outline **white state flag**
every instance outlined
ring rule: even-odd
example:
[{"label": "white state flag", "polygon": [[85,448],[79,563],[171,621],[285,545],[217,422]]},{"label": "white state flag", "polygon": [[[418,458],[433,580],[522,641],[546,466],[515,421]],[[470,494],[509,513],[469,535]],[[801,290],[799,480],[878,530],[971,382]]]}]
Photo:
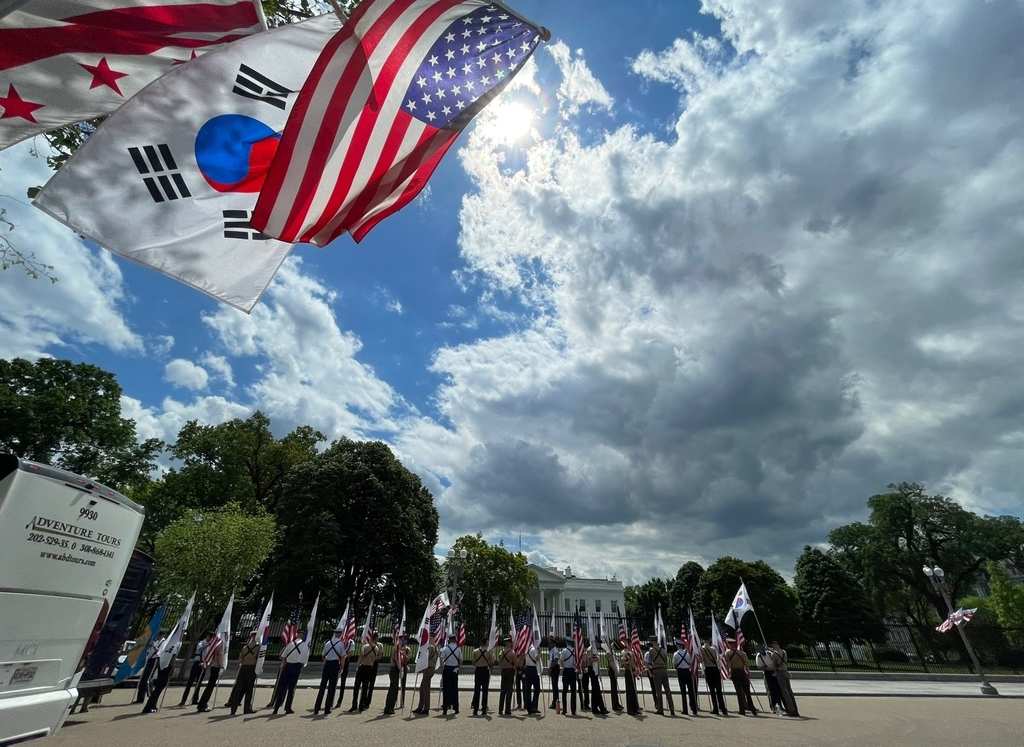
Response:
[{"label": "white state flag", "polygon": [[292,247],[264,236],[249,226],[251,213],[295,96],[325,44],[342,26],[336,15],[329,14],[237,41],[179,68],[153,83],[112,115],[47,184],[33,204],[81,234],[117,254],[168,275],[246,312],[252,310]]},{"label": "white state flag", "polygon": [[12,3],[3,0],[0,11],[0,149],[52,129],[113,112],[152,81],[209,50],[267,29],[259,0],[33,0]]}]

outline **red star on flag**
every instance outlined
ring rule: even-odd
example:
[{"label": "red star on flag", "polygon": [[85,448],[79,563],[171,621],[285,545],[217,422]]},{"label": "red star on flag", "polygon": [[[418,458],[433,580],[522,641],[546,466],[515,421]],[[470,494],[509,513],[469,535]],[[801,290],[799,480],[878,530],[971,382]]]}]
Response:
[{"label": "red star on flag", "polygon": [[112,70],[107,62],[106,57],[102,57],[97,65],[87,65],[83,63],[78,64],[92,75],[93,79],[89,89],[93,89],[99,86],[104,85],[116,92],[118,95],[122,95],[116,80],[127,76],[127,73]]},{"label": "red star on flag", "polygon": [[196,54],[195,50],[192,50],[190,58],[187,60],[183,60],[173,59],[173,65],[175,66],[187,63],[188,62],[197,58],[197,54]]},{"label": "red star on flag", "polygon": [[3,114],[0,114],[0,119],[4,119],[18,117],[34,123],[38,122],[33,115],[34,111],[43,107],[45,105],[26,101],[19,95],[11,83],[6,97],[0,97],[0,105],[3,109]]}]

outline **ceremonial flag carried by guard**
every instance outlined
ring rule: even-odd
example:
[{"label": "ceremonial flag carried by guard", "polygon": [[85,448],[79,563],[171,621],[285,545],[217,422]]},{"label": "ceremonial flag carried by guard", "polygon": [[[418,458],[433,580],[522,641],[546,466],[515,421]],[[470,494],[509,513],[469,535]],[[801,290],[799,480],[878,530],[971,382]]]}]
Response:
[{"label": "ceremonial flag carried by guard", "polygon": [[260,645],[260,649],[255,669],[257,675],[261,675],[263,670],[270,636],[270,620],[273,604],[273,594],[271,594],[264,611],[260,619],[256,632]]},{"label": "ceremonial flag carried by guard", "polygon": [[154,654],[158,656],[165,651],[175,651],[179,645],[184,632],[188,626],[196,595],[194,592],[187,603],[184,611],[175,626]]},{"label": "ceremonial flag carried by guard", "polygon": [[55,128],[94,118],[114,111],[151,82],[201,53],[267,29],[259,0],[38,0],[30,0],[0,19],[0,149]]},{"label": "ceremonial flag carried by guard", "polygon": [[658,643],[661,648],[667,648],[667,638],[660,605],[657,608],[655,618],[655,633]]},{"label": "ceremonial flag carried by guard", "polygon": [[421,191],[442,157],[473,116],[502,91],[547,34],[500,3],[483,0],[365,0],[320,56],[302,90],[282,137],[282,143],[256,206],[252,224],[268,235],[287,242],[308,241],[322,247],[346,231],[358,242],[381,220],[406,205]]},{"label": "ceremonial flag carried by guard", "polygon": [[692,612],[692,609],[688,608],[689,618],[689,648],[693,661],[693,671],[695,676],[699,673],[701,660],[700,655],[700,651],[702,647],[702,642],[698,633]]},{"label": "ceremonial flag carried by guard", "polygon": [[298,602],[292,609],[291,615],[286,622],[281,634],[280,639],[282,646],[282,650],[293,641],[297,639],[298,635],[298,619],[300,610]]},{"label": "ceremonial flag carried by guard", "polygon": [[948,617],[935,629],[940,632],[947,632],[952,629],[954,625],[962,625],[971,620],[977,611],[977,608],[966,609],[960,608],[954,612],[950,612]]},{"label": "ceremonial flag carried by guard", "polygon": [[453,609],[457,609],[457,620],[458,620],[456,632],[456,643],[461,648],[467,645],[467,635],[465,627],[464,620],[461,610],[458,610],[456,605]]},{"label": "ceremonial flag carried by guard", "polygon": [[606,630],[604,616],[603,612],[599,612],[599,632],[601,640],[601,646],[604,651],[611,654],[611,650],[610,641],[607,635]]},{"label": "ceremonial flag carried by guard", "polygon": [[581,664],[584,652],[583,642],[582,621],[578,606],[575,610],[573,621],[572,638],[577,672],[581,672]]},{"label": "ceremonial flag carried by guard", "polygon": [[138,673],[145,665],[150,644],[156,638],[166,612],[166,605],[162,605],[154,614],[142,635],[137,639],[135,644],[126,656],[125,661],[121,663],[113,676],[115,684]]},{"label": "ceremonial flag carried by guard", "polygon": [[488,646],[491,651],[494,651],[497,646],[499,635],[499,630],[496,619],[496,602],[492,602],[492,613],[489,632]]},{"label": "ceremonial flag carried by guard", "polygon": [[533,631],[531,625],[531,611],[525,611],[521,614],[520,623],[515,633],[514,643],[513,647],[517,655],[524,655],[529,647],[533,637]]},{"label": "ceremonial flag carried by guard", "polygon": [[415,672],[419,673],[427,668],[429,661],[429,656],[428,645],[431,639],[431,629],[432,617],[431,612],[436,600],[425,608],[419,629],[418,638],[418,648],[415,666]]},{"label": "ceremonial flag carried by guard", "polygon": [[399,647],[399,666],[400,670],[404,669],[406,662],[406,655],[401,645],[401,640],[406,634],[406,607],[404,601],[400,621],[396,617],[396,623],[393,630],[393,645]]},{"label": "ceremonial flag carried by guard", "polygon": [[[541,632],[538,618],[535,606],[532,609],[532,644],[539,649],[541,638]],[[538,650],[536,665],[539,675],[543,671]]]},{"label": "ceremonial flag carried by guard", "polygon": [[711,619],[711,625],[712,645],[716,650],[718,654],[718,665],[723,679],[728,679],[730,675],[730,667],[724,655],[728,648],[720,623],[715,619],[712,612]]},{"label": "ceremonial flag carried by guard", "polygon": [[371,602],[367,612],[366,620],[363,629],[360,642],[363,644],[368,643],[372,629],[372,625],[374,606],[374,599],[371,597]]},{"label": "ceremonial flag carried by guard", "polygon": [[746,589],[745,583],[741,582],[741,585],[725,619],[726,624],[734,628],[739,628],[743,616],[746,612],[754,610],[749,594]]},{"label": "ceremonial flag carried by guard", "polygon": [[319,592],[316,598],[307,623],[305,640],[306,646],[302,656],[303,664],[308,664],[309,654],[311,647],[313,634],[315,629],[318,609],[319,599]]},{"label": "ceremonial flag carried by guard", "polygon": [[620,644],[624,650],[629,646],[629,639],[624,621],[620,614],[618,616],[618,636]]},{"label": "ceremonial flag carried by guard", "polygon": [[34,201],[35,206],[106,249],[184,283],[245,312],[252,311],[292,247],[270,238],[251,226],[249,220],[296,95],[321,50],[342,24],[332,13],[241,40],[177,68],[147,87],[107,120],[45,186]]},{"label": "ceremonial flag carried by guard", "polygon": [[232,594],[228,602],[217,629],[215,639],[204,649],[202,659],[204,665],[222,668],[226,666],[228,648],[230,644],[231,632],[231,619],[233,608],[234,595]]},{"label": "ceremonial flag carried by guard", "polygon": [[630,641],[630,648],[634,656],[637,669],[636,673],[638,676],[643,674],[646,669],[640,640],[637,628],[633,626]]}]

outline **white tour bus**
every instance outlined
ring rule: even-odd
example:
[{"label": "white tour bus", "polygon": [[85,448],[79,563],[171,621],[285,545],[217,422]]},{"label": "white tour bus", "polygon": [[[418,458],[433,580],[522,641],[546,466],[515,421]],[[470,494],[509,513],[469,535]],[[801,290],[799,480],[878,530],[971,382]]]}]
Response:
[{"label": "white tour bus", "polygon": [[90,649],[102,627],[111,602],[120,585],[144,520],[144,509],[113,490],[78,475],[0,453],[0,745],[55,733],[61,726],[77,694],[76,687]]}]

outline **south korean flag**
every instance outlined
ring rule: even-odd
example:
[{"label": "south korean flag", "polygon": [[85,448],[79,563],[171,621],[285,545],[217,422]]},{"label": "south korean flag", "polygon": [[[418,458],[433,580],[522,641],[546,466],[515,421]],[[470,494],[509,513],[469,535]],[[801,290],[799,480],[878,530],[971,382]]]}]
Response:
[{"label": "south korean flag", "polygon": [[113,114],[48,183],[33,204],[80,234],[115,253],[156,270],[249,313],[290,251],[292,245],[268,238],[248,224],[297,93],[327,42],[341,29],[341,21],[332,13],[242,39],[184,64],[149,85]]}]

